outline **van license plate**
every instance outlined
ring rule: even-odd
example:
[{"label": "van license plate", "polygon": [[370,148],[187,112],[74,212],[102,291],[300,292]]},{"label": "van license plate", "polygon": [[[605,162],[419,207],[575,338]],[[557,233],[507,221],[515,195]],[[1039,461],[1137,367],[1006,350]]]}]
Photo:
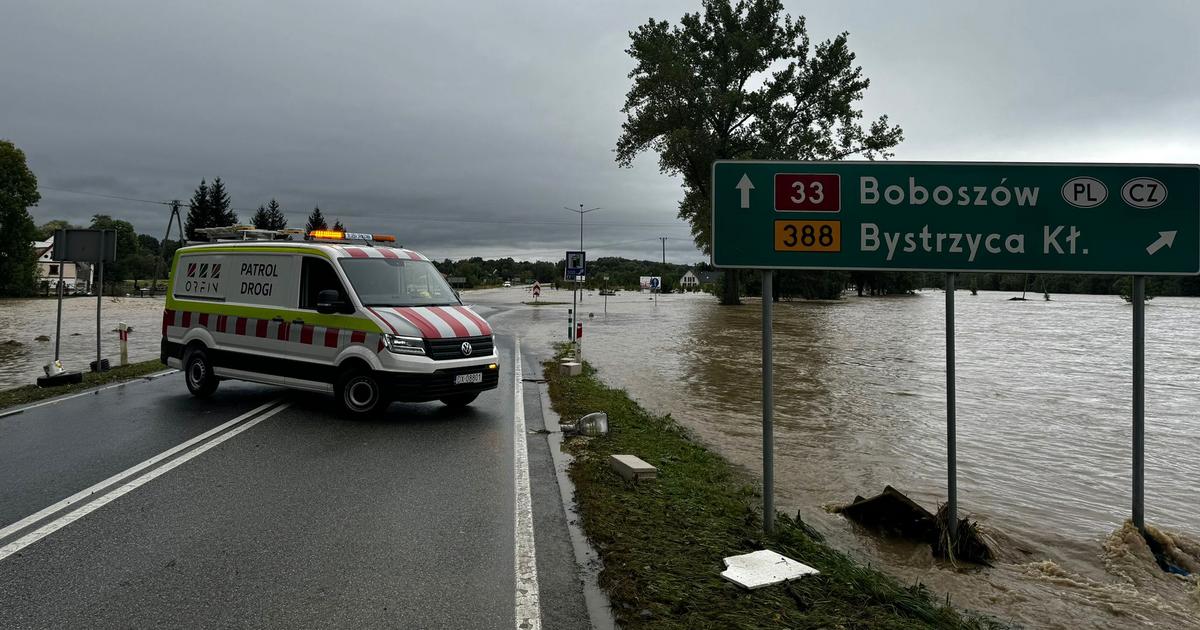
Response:
[{"label": "van license plate", "polygon": [[455,384],[458,385],[463,384],[482,383],[482,372],[478,373],[462,374],[455,376]]}]

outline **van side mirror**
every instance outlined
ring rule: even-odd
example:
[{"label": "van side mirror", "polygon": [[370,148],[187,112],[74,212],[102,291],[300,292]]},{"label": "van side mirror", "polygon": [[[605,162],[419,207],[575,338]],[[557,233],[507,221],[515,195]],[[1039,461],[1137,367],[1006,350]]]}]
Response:
[{"label": "van side mirror", "polygon": [[318,293],[316,309],[320,314],[351,313],[355,312],[351,303],[340,300],[339,291],[333,290],[323,290]]}]

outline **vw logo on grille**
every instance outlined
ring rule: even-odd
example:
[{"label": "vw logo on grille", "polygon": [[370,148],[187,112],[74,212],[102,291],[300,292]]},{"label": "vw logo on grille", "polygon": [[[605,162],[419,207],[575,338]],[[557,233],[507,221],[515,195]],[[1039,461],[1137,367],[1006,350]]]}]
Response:
[{"label": "vw logo on grille", "polygon": [[463,342],[461,346],[461,351],[464,356],[470,356],[473,351],[472,345],[468,342]]}]

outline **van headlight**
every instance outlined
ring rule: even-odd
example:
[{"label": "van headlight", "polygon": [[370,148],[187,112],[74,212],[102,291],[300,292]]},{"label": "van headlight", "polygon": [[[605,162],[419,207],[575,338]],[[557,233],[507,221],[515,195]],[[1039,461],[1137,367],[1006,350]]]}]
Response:
[{"label": "van headlight", "polygon": [[410,337],[384,333],[383,336],[387,349],[396,354],[425,355],[424,340],[419,337]]}]

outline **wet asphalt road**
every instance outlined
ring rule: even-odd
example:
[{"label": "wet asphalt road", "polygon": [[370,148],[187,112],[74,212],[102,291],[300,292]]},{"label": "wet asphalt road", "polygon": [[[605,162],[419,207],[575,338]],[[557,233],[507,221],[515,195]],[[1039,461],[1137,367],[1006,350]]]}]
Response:
[{"label": "wet asphalt road", "polygon": [[[515,628],[513,338],[499,335],[502,369],[499,388],[484,394],[467,410],[450,410],[438,404],[394,404],[381,419],[349,419],[337,414],[331,397],[226,381],[210,400],[191,399],[179,374],[133,383],[0,418],[0,529],[273,400],[287,407],[5,558],[3,549],[94,499],[90,498],[0,538],[0,628],[277,627]],[[535,431],[541,428],[540,398],[531,384],[523,390],[543,628],[589,628],[546,439]],[[537,375],[536,357],[525,355],[525,375]]]}]

